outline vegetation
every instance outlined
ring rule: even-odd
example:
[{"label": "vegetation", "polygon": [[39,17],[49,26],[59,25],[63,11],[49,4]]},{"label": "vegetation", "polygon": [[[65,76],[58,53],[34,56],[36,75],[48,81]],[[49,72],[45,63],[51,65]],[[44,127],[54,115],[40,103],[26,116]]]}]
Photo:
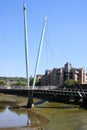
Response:
[{"label": "vegetation", "polygon": [[26,81],[26,78],[20,77],[0,77],[0,80],[8,81],[6,80],[13,81],[20,81],[18,80]]},{"label": "vegetation", "polygon": [[0,86],[5,86],[6,85],[6,81],[2,80],[0,80]]},{"label": "vegetation", "polygon": [[[27,82],[26,78],[18,77],[0,77],[0,86],[4,86],[7,85],[8,81],[10,85],[13,86],[26,86]],[[40,85],[40,82],[38,78],[36,78],[36,82],[35,85],[38,86]],[[32,87],[34,79],[34,78],[30,78],[30,84]]]},{"label": "vegetation", "polygon": [[[21,86],[26,86],[27,82],[26,78],[20,77],[0,77],[0,86],[4,86],[7,85],[8,81],[10,85]],[[67,87],[75,85],[77,85],[81,84],[81,81],[77,81],[70,79],[68,79],[64,81],[64,86]],[[37,77],[36,80],[35,86],[40,86],[40,81]],[[34,79],[32,76],[30,79],[30,86],[34,85],[33,84]]]},{"label": "vegetation", "polygon": [[26,86],[26,82],[25,84],[24,82],[20,80],[14,83],[12,83],[12,85],[19,86]]},{"label": "vegetation", "polygon": [[[40,86],[40,82],[38,78],[36,78],[35,86]],[[34,78],[31,78],[30,81],[30,86],[34,85],[33,84]]]},{"label": "vegetation", "polygon": [[70,79],[68,79],[64,81],[64,86],[68,87],[71,86],[81,84],[81,81],[77,81]]},{"label": "vegetation", "polygon": [[24,86],[26,85],[26,78],[18,77],[0,77],[0,86],[4,86],[8,84],[9,82],[9,85]]}]

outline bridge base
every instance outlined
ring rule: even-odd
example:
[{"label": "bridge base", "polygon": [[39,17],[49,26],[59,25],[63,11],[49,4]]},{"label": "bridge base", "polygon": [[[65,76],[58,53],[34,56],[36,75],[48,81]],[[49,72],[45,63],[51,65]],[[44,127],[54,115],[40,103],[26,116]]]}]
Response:
[{"label": "bridge base", "polygon": [[27,104],[27,108],[31,108],[34,107],[33,98],[34,97],[29,97],[28,100]]}]

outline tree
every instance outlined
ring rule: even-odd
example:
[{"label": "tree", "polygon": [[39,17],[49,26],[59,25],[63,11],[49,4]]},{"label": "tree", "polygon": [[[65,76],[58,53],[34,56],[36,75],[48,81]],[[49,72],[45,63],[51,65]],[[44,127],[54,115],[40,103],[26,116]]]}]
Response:
[{"label": "tree", "polygon": [[31,78],[30,81],[30,86],[34,85],[33,84],[34,78]]},{"label": "tree", "polygon": [[[36,78],[35,86],[39,86],[40,84],[40,82],[38,78]],[[30,80],[30,84],[32,87],[34,79],[35,78],[31,78]]]},{"label": "tree", "polygon": [[64,86],[68,87],[71,86],[81,84],[81,81],[77,81],[70,79],[68,79],[64,81]]},{"label": "tree", "polygon": [[12,85],[19,86],[25,86],[26,84],[22,81],[21,80],[17,81],[17,82],[12,84]]},{"label": "tree", "polygon": [[0,86],[5,86],[6,85],[6,81],[2,80],[0,80]]},{"label": "tree", "polygon": [[75,81],[71,79],[68,79],[64,81],[64,86],[66,86],[66,87],[74,85]]},{"label": "tree", "polygon": [[81,81],[79,79],[78,81],[74,81],[74,84],[77,85],[81,84]]}]

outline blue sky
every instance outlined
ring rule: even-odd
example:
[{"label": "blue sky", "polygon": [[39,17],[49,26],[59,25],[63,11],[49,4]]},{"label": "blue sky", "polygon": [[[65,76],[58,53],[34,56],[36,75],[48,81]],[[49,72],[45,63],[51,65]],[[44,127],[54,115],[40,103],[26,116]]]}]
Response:
[{"label": "blue sky", "polygon": [[25,2],[27,7],[27,20],[29,44],[29,75],[33,75],[35,67],[38,48],[39,46],[42,29],[43,21],[44,21],[44,17],[47,16],[47,22],[45,35],[43,44],[41,57],[38,71],[39,75],[44,73],[46,69],[51,69],[55,67],[58,68],[63,67],[66,62],[70,62],[71,63],[73,67],[85,68],[87,72],[87,54],[86,56],[87,48],[87,0],[24,0],[26,1],[20,0],[0,0],[0,76],[17,76],[24,77],[26,76],[25,61],[24,39],[24,31],[23,10],[23,2]]}]

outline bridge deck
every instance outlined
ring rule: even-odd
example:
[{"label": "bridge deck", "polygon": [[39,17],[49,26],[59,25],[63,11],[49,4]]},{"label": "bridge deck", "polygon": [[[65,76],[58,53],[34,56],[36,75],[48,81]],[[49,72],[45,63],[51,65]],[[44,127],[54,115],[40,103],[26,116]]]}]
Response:
[{"label": "bridge deck", "polygon": [[65,89],[51,90],[35,89],[28,89],[30,90],[26,89],[0,89],[0,93],[15,95],[26,97],[31,98],[31,99],[34,98],[45,99],[49,101],[56,102],[66,103],[69,104],[67,103],[76,104],[82,106],[86,106],[87,108],[87,92],[85,89],[84,91],[82,90],[74,89],[76,90],[72,89]]},{"label": "bridge deck", "polygon": [[87,91],[86,90],[84,91],[78,90],[74,89],[76,90],[72,89],[65,89],[51,90],[35,89],[0,89],[0,93],[2,93],[16,95],[27,97],[30,93],[31,94],[32,91],[34,95],[35,94],[39,94],[44,95],[44,94],[49,95],[63,95],[74,96],[79,97],[79,93],[77,92],[80,92],[83,96],[84,94],[87,95]]}]

